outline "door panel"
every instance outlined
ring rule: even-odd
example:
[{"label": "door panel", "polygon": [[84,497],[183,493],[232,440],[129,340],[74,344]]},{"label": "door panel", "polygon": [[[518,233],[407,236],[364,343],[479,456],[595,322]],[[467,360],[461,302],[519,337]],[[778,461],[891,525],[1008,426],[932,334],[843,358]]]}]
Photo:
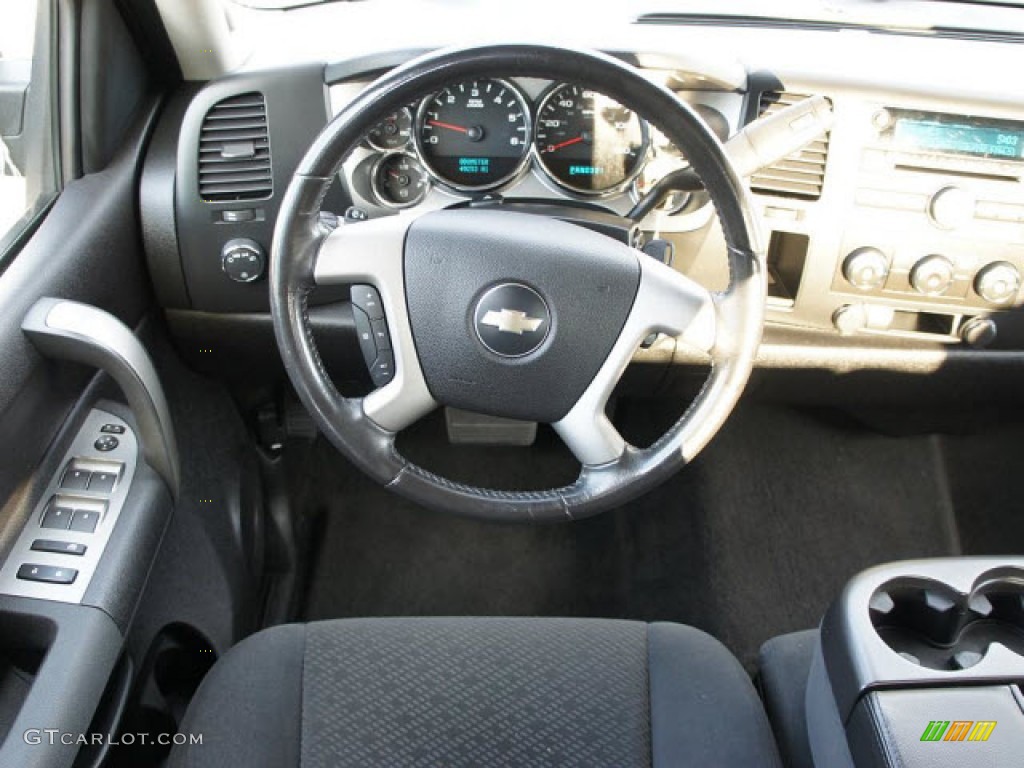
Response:
[{"label": "door panel", "polygon": [[[0,277],[0,426],[0,499],[9,500],[37,463],[95,371],[80,365],[44,360],[24,336],[20,328],[23,317],[36,300],[44,296],[72,299],[104,308],[130,327],[136,327],[152,303],[139,236],[135,187],[138,164],[155,110],[153,103],[135,124],[120,153],[104,171],[70,182],[27,244]],[[0,508],[0,543],[7,540],[5,507]]]}]

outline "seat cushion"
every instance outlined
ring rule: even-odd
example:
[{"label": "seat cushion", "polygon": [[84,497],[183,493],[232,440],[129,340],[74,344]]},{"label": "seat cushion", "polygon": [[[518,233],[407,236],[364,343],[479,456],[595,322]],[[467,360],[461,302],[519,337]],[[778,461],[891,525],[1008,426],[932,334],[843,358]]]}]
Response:
[{"label": "seat cushion", "polygon": [[750,681],[738,663],[717,641],[696,629],[672,624],[650,624],[612,620],[462,618],[458,619],[355,619],[282,626],[258,633],[236,646],[213,668],[198,691],[180,730],[203,735],[203,744],[176,748],[170,763],[173,768],[212,768],[216,766],[335,768],[342,766],[778,766],[778,759],[767,721]]}]

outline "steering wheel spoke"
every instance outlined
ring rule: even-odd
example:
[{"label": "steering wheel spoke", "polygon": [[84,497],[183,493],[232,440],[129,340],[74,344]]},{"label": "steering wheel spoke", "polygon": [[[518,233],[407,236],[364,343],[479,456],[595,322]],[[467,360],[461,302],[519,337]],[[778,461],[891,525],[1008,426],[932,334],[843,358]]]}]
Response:
[{"label": "steering wheel spoke", "polygon": [[716,342],[717,315],[715,302],[710,292],[683,274],[642,254],[638,254],[641,271],[641,278],[631,311],[617,341],[592,383],[564,418],[552,425],[581,463],[586,466],[602,465],[616,460],[625,452],[626,443],[604,413],[607,401],[641,342],[652,333],[664,333],[710,354]]},{"label": "steering wheel spoke", "polygon": [[391,339],[394,358],[394,376],[387,384],[366,396],[362,404],[365,415],[388,432],[397,432],[409,426],[435,409],[438,405],[428,390],[416,353],[406,306],[403,255],[403,243],[413,216],[397,215],[362,222],[346,224],[334,230],[321,244],[314,269],[314,279],[317,285],[370,285],[377,289]]}]

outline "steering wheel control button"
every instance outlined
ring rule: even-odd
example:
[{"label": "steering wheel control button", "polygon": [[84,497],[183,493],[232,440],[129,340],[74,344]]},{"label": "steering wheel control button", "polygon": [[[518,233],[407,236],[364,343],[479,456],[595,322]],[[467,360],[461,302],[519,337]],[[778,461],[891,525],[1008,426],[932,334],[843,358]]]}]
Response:
[{"label": "steering wheel control button", "polygon": [[102,452],[109,452],[115,450],[120,444],[118,438],[111,435],[103,435],[95,441],[94,446],[95,449]]},{"label": "steering wheel control button", "polygon": [[38,564],[27,563],[20,566],[17,575],[17,579],[63,585],[71,585],[77,577],[78,571],[70,568]]},{"label": "steering wheel control button", "polygon": [[514,283],[507,283],[491,287],[477,303],[474,315],[474,323],[478,338],[487,349],[502,357],[522,357],[535,351],[543,344],[549,333],[551,322],[550,310],[540,294],[525,285]]},{"label": "steering wheel control button", "polygon": [[374,334],[370,319],[364,311],[358,307],[353,305],[352,309],[356,331],[358,338],[362,354],[367,366],[370,367],[377,356],[377,348],[374,338]]},{"label": "steering wheel control button", "polygon": [[381,320],[371,321],[371,325],[373,333],[373,337],[377,350],[384,351],[392,349],[392,344],[386,321],[382,319]]},{"label": "steering wheel control button", "polygon": [[87,549],[86,545],[77,542],[43,539],[36,539],[31,546],[31,550],[41,552],[53,554],[64,554],[76,556],[82,556],[86,553]]},{"label": "steering wheel control button", "polygon": [[116,424],[106,424],[101,427],[100,432],[106,434],[121,435],[125,433],[126,429],[124,425]]},{"label": "steering wheel control button", "polygon": [[379,353],[370,370],[371,378],[376,386],[383,386],[390,382],[394,376],[395,363],[393,351],[386,350]]},{"label": "steering wheel control button", "polygon": [[74,513],[69,530],[84,533],[93,533],[99,521],[100,512],[93,510],[83,510],[79,509],[74,511]]},{"label": "steering wheel control button", "polygon": [[943,294],[951,287],[954,277],[954,266],[950,260],[940,255],[931,255],[922,259],[915,264],[910,274],[910,284],[915,290],[924,295],[935,296]]},{"label": "steering wheel control button", "polygon": [[362,310],[370,320],[380,320],[384,318],[384,314],[381,299],[376,288],[369,285],[354,285],[351,289],[351,301],[354,306]]},{"label": "steering wheel control button", "polygon": [[118,475],[113,472],[94,472],[91,476],[88,487],[89,491],[108,495],[112,493],[116,485]]},{"label": "steering wheel control button", "polygon": [[882,251],[872,247],[857,248],[847,256],[843,264],[843,274],[847,281],[857,289],[865,291],[880,289],[884,284],[889,273],[889,260]]},{"label": "steering wheel control button", "polygon": [[975,280],[975,291],[981,298],[990,303],[998,305],[1008,304],[1016,298],[1021,286],[1021,274],[1015,266],[1007,262],[996,262],[987,266],[979,272]]},{"label": "steering wheel control button", "polygon": [[243,238],[229,240],[223,247],[221,256],[222,268],[224,272],[232,281],[240,283],[250,283],[260,279],[266,271],[266,257],[262,247],[255,241]]},{"label": "steering wheel control button", "polygon": [[60,485],[61,488],[67,490],[86,490],[89,486],[91,477],[91,473],[85,470],[75,468],[74,466],[68,466],[63,475]]},{"label": "steering wheel control button", "polygon": [[73,509],[64,506],[60,506],[55,501],[47,509],[44,513],[40,525],[43,529],[67,530],[70,526],[73,514]]}]

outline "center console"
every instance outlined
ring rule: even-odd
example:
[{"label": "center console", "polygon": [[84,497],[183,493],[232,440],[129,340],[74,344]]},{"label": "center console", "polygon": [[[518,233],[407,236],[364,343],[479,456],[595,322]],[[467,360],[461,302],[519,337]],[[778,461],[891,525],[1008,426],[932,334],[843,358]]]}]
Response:
[{"label": "center console", "polygon": [[814,766],[990,767],[1020,765],[1024,742],[1024,558],[994,558],[957,558],[903,562],[873,568],[855,577],[825,615],[812,659],[805,699],[807,737]]}]

